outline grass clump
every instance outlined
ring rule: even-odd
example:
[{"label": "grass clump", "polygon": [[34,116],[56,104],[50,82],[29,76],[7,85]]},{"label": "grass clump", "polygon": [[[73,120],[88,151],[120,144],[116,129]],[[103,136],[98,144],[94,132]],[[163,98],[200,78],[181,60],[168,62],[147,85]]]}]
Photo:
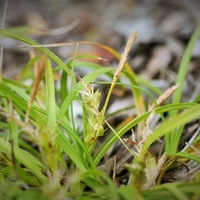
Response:
[{"label": "grass clump", "polygon": [[[129,52],[137,36],[137,32],[133,34],[128,41],[122,56],[112,49],[102,44],[87,42],[78,42],[79,45],[83,44],[96,45],[107,50],[119,60],[119,64],[116,70],[112,67],[104,67],[94,62],[80,60],[89,55],[75,56],[65,63],[45,46],[40,45],[23,34],[26,30],[16,29],[0,29],[0,35],[20,41],[34,48],[29,61],[22,69],[17,80],[4,78],[1,71],[0,94],[0,154],[1,162],[0,166],[1,172],[0,181],[2,185],[0,194],[2,199],[24,199],[30,196],[34,199],[122,199],[126,200],[133,199],[158,199],[162,195],[169,199],[187,199],[199,197],[198,186],[200,182],[198,171],[200,161],[199,156],[199,137],[197,131],[183,149],[178,149],[180,138],[186,124],[199,118],[200,112],[199,97],[193,102],[181,102],[182,89],[193,47],[200,35],[200,27],[198,26],[189,43],[181,63],[176,85],[170,88],[155,100],[145,89],[140,88],[139,78],[132,70],[127,61]],[[136,113],[136,117],[122,123],[117,127],[112,127],[108,121],[107,108],[115,86],[122,88],[128,88],[132,91]],[[134,159],[129,163],[123,163],[128,171],[128,184],[116,184],[115,171],[116,160],[110,166],[108,161],[103,163],[109,149],[119,140],[128,150],[128,154],[133,155]],[[187,177],[179,183],[173,183],[161,184],[165,174],[171,170],[184,165],[189,166],[190,162],[195,163],[196,171],[189,170]],[[110,84],[108,94],[104,99],[102,108],[100,108],[101,94],[100,89],[94,90],[92,83],[99,84]],[[152,145],[163,137],[165,138],[165,148],[160,155],[154,155],[150,149]],[[93,70],[82,78],[74,76],[74,70],[81,65],[87,65]],[[78,102],[82,109],[83,118],[81,131],[74,113],[74,102]],[[137,128],[128,142],[122,139],[125,134],[136,126]],[[151,130],[151,123],[156,116],[160,116],[160,121],[155,128]],[[146,105],[143,96],[145,92],[152,100],[152,105]],[[96,81],[102,75],[106,75],[110,81],[104,82]],[[172,95],[172,102],[167,104],[163,103]],[[26,84],[26,80],[31,80],[32,84],[29,88]],[[53,46],[63,46],[69,43],[62,43]],[[120,80],[120,76],[127,80],[126,83]],[[53,60],[57,67],[52,67]],[[113,178],[108,171],[113,171]],[[9,194],[5,193],[9,186]],[[149,88],[154,88],[150,84]],[[157,87],[154,91],[159,91]],[[95,59],[100,59],[94,56]]]}]

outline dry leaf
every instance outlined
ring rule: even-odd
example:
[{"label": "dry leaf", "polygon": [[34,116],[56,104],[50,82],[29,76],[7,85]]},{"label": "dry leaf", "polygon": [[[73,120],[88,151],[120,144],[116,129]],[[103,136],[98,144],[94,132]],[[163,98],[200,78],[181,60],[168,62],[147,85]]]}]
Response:
[{"label": "dry leaf", "polygon": [[30,96],[30,100],[28,106],[25,118],[25,122],[28,122],[28,119],[30,111],[32,107],[32,105],[36,97],[37,92],[39,85],[40,81],[41,83],[42,77],[44,74],[46,63],[45,65],[46,59],[46,55],[43,55],[39,61],[35,63],[37,64],[35,66],[36,76],[34,80]]}]

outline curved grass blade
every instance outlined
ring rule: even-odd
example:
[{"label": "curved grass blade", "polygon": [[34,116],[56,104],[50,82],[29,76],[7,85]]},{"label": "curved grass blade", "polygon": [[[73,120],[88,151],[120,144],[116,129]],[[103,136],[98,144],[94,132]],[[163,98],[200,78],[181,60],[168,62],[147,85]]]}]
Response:
[{"label": "curved grass blade", "polygon": [[79,91],[83,90],[85,86],[83,83],[88,84],[93,81],[102,74],[104,74],[113,70],[112,68],[101,68],[99,69],[98,69],[85,76],[82,80],[83,81],[80,81],[76,84],[75,84],[74,88],[70,91],[63,102],[59,112],[57,115],[57,119],[58,121],[62,121],[63,118],[74,98],[75,98]]},{"label": "curved grass blade", "polygon": [[[43,45],[32,45],[32,47],[56,47],[70,45],[78,44],[91,45],[97,46],[102,48],[111,53],[114,57],[120,61],[121,57],[121,55],[116,51],[110,47],[102,44],[101,43],[85,41],[79,41],[75,42],[68,42],[58,43]],[[144,102],[143,97],[140,92],[136,89],[135,89],[132,91],[134,96],[137,110],[138,114],[139,115],[145,112],[145,106]],[[137,86],[139,87],[137,79],[137,77],[131,67],[128,63],[127,61],[124,65],[124,67],[131,75],[131,79],[130,79],[132,84]]]},{"label": "curved grass blade", "polygon": [[63,61],[57,56],[52,52],[46,48],[42,47],[38,47],[40,46],[38,43],[31,39],[27,37],[16,33],[11,30],[0,29],[0,35],[7,37],[13,38],[14,39],[25,43],[32,46],[36,45],[38,50],[46,54],[50,58],[56,62],[57,64],[61,66],[72,79],[73,81],[74,79],[74,77],[70,70],[69,70]]},{"label": "curved grass blade", "polygon": [[200,164],[200,158],[190,153],[184,152],[179,152],[175,154],[171,154],[170,156],[177,156],[181,158],[186,158],[190,160],[192,160]]},{"label": "curved grass blade", "polygon": [[[17,160],[18,161],[28,168],[43,184],[47,179],[47,177],[45,177],[42,173],[41,169],[45,169],[45,166],[36,158],[30,154],[26,151],[19,148],[14,148],[15,155]],[[1,137],[0,140],[0,151],[9,155],[11,155],[11,144],[3,139]]]},{"label": "curved grass blade", "polygon": [[[187,73],[190,60],[192,55],[192,51],[197,41],[200,36],[200,24],[199,24],[193,34],[185,51],[182,59],[180,65],[177,77],[176,83],[179,84],[179,88],[177,90],[174,94],[172,99],[172,103],[179,103],[181,99],[183,88],[183,87]],[[177,150],[178,145],[183,129],[185,124],[182,124],[182,126],[177,126],[178,128],[175,134],[173,133],[167,134],[166,137],[166,148],[165,148],[168,153],[175,153]],[[170,117],[177,115],[177,111],[175,110],[169,112]]]},{"label": "curved grass blade", "polygon": [[[198,118],[199,118],[200,114],[200,106],[198,105],[196,105],[189,109],[176,116],[173,117],[166,121],[151,134],[147,139],[144,144],[142,155],[144,156],[146,153],[151,144],[155,141],[161,137],[165,135],[171,131],[178,127],[176,126],[181,126],[189,122]],[[173,145],[172,143],[171,145]],[[171,148],[173,148],[172,146]]]},{"label": "curved grass blade", "polygon": [[[105,140],[105,143],[103,143],[102,148],[97,155],[94,160],[95,165],[99,164],[98,163],[102,158],[108,150],[118,139],[118,137],[122,137],[127,131],[131,129],[139,123],[147,119],[147,117],[154,111],[149,111],[145,113],[144,114],[137,117],[132,120],[117,132],[118,136],[116,136],[115,134],[112,135]],[[178,109],[187,109],[196,106],[196,104],[190,103],[181,103],[179,104],[170,104],[156,108],[154,110],[156,114],[158,114],[169,111],[169,110]],[[151,140],[150,144],[148,146],[158,139],[158,137],[154,137],[151,134],[149,137],[152,137]],[[170,127],[169,123],[166,127]],[[162,134],[162,133],[163,132],[159,133]],[[194,107],[193,109],[195,110]],[[145,144],[146,146],[146,141]],[[200,110],[199,111],[200,113]],[[192,114],[192,111],[191,112]],[[147,139],[148,141],[148,138]],[[145,151],[146,153],[146,150]]]}]

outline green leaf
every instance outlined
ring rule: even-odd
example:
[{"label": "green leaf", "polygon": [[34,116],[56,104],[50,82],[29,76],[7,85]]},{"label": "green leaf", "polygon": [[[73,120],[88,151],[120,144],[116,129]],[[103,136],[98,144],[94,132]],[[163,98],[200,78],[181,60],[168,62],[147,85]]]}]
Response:
[{"label": "green leaf", "polygon": [[169,132],[174,130],[175,129],[179,126],[181,126],[189,122],[198,118],[199,118],[200,114],[200,106],[198,105],[196,105],[189,109],[176,116],[172,117],[168,120],[166,121],[159,127],[150,135],[148,137],[144,144],[143,150],[143,154],[146,154],[147,149],[149,148],[151,144],[159,138],[163,136],[164,135],[169,134]]},{"label": "green leaf", "polygon": [[47,120],[47,127],[53,132],[56,126],[56,109],[55,94],[54,79],[51,64],[49,59],[46,59],[45,79],[46,81],[46,102]]},{"label": "green leaf", "polygon": [[[43,175],[41,170],[46,168],[45,167],[37,158],[36,158],[26,151],[19,148],[14,148],[14,152],[16,159],[30,170],[43,184],[47,179],[48,178]],[[3,139],[1,137],[0,140],[0,151],[3,153],[7,153],[5,154],[11,155],[11,144]]]},{"label": "green leaf", "polygon": [[[25,43],[29,45],[37,45],[39,46],[39,44],[33,40],[27,37],[20,34],[19,34],[11,29],[12,30],[6,29],[0,29],[0,35],[1,35],[5,37],[9,37],[14,39]],[[50,58],[53,60],[65,70],[68,75],[73,79],[71,80],[74,80],[74,76],[72,75],[70,71],[62,60],[52,52],[46,48],[43,47],[37,47],[35,48],[42,52],[46,54]]]},{"label": "green leaf", "polygon": [[[181,99],[183,90],[183,88],[187,73],[190,60],[192,56],[192,53],[194,46],[199,38],[200,36],[200,24],[199,24],[193,34],[185,51],[180,64],[178,73],[176,81],[177,84],[179,84],[179,88],[175,91],[172,99],[172,103],[179,103]],[[178,128],[178,125],[177,128],[176,133],[171,133],[166,135],[166,146],[165,148],[168,153],[175,153],[177,150],[179,141],[185,124],[182,124],[182,126]],[[177,115],[177,110],[174,110],[169,112],[169,116],[171,117]]]},{"label": "green leaf", "polygon": [[190,160],[192,160],[200,164],[200,158],[190,153],[184,152],[179,152],[175,154],[171,154],[168,156],[177,156],[181,158],[186,158]]},{"label": "green leaf", "polygon": [[121,197],[120,199],[125,200],[134,200],[132,199],[142,200],[144,199],[141,194],[140,194],[136,188],[128,186],[121,186],[120,188],[119,186],[118,192]]},{"label": "green leaf", "polygon": [[75,84],[73,88],[68,94],[63,102],[59,112],[57,115],[57,119],[60,120],[62,120],[69,107],[69,106],[72,102],[74,98],[75,98],[79,91],[83,90],[85,86],[83,83],[88,84],[93,81],[102,74],[112,71],[114,69],[108,68],[100,68],[102,69],[98,69],[85,76],[83,79],[76,84]]}]

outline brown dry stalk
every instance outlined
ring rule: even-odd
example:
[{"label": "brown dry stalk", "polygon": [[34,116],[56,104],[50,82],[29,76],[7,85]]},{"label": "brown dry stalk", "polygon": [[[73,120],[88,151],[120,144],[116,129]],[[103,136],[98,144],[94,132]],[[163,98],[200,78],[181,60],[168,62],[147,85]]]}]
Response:
[{"label": "brown dry stalk", "polygon": [[138,32],[137,31],[133,33],[128,40],[125,47],[124,51],[122,55],[119,63],[114,75],[113,82],[113,83],[116,82],[119,76],[121,71],[123,68],[125,63],[128,59],[128,56],[131,49],[137,37]]},{"label": "brown dry stalk", "polygon": [[167,153],[164,153],[160,159],[159,159],[155,170],[154,171],[154,172],[151,176],[150,180],[147,182],[146,183],[143,188],[143,189],[147,190],[148,189],[152,186],[154,186],[157,178],[161,172],[162,169],[164,165],[165,164],[168,157]]},{"label": "brown dry stalk", "polygon": [[41,83],[42,77],[44,74],[46,63],[45,65],[46,59],[46,55],[43,55],[40,60],[36,63],[35,68],[36,72],[36,76],[34,80],[30,96],[30,99],[27,110],[25,117],[25,123],[29,122],[28,121],[29,114],[32,107],[33,101],[35,100],[39,85],[40,81]]},{"label": "brown dry stalk", "polygon": [[[177,89],[180,86],[177,84],[169,88],[160,96],[158,98],[156,101],[156,104],[154,103],[150,106],[148,111],[152,111],[157,105],[159,106],[163,104]],[[151,132],[150,127],[150,125],[155,116],[155,112],[152,112],[148,117],[146,120],[146,122],[141,135],[141,141],[145,141],[147,137]]]},{"label": "brown dry stalk", "polygon": [[[159,97],[156,101],[157,103],[157,105],[161,105],[175,92],[179,86],[179,84],[177,84],[169,88],[160,96]],[[149,110],[153,110],[156,106],[154,102],[150,107]]]},{"label": "brown dry stalk", "polygon": [[107,108],[110,97],[113,90],[116,82],[119,76],[122,69],[123,69],[124,65],[128,59],[128,55],[137,37],[137,33],[139,32],[134,32],[130,37],[127,42],[126,47],[125,45],[124,51],[122,55],[119,63],[114,75],[111,86],[110,87],[110,88],[105,101],[104,106],[102,110],[102,116],[104,116],[106,109]]}]

